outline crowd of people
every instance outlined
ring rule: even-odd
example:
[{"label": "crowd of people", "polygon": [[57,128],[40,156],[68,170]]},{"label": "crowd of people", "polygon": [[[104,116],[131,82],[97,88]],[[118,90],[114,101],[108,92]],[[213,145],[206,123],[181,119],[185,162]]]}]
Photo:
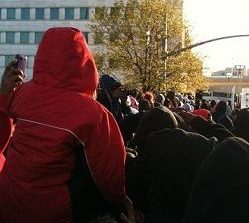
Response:
[{"label": "crowd of people", "polygon": [[171,91],[165,92],[142,92],[136,89],[127,89],[115,78],[106,74],[99,77],[92,55],[80,31],[73,28],[50,28],[44,35],[37,52],[35,60],[33,80],[23,83],[23,72],[17,68],[17,61],[13,61],[6,68],[1,81],[0,98],[0,223],[7,223],[113,223],[117,222],[132,223],[211,223],[249,222],[249,172],[249,109],[232,109],[226,101],[214,101],[196,100],[192,94],[182,94]]}]

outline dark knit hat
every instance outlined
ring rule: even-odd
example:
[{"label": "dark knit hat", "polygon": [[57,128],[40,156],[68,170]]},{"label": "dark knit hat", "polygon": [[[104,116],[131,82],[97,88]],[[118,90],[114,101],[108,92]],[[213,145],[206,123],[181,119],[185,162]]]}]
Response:
[{"label": "dark knit hat", "polygon": [[105,74],[105,75],[102,76],[100,80],[100,86],[102,89],[111,90],[111,91],[123,85],[113,77],[110,76]]}]

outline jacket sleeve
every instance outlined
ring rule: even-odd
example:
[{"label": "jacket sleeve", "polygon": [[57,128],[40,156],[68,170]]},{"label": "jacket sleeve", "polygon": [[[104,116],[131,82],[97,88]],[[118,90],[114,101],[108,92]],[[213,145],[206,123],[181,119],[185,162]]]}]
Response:
[{"label": "jacket sleeve", "polygon": [[5,158],[3,154],[4,150],[8,143],[11,135],[12,125],[11,119],[9,118],[8,113],[6,110],[6,103],[7,99],[5,96],[1,95],[0,96],[0,172],[2,168],[5,160]]},{"label": "jacket sleeve", "polygon": [[102,117],[98,123],[90,132],[85,150],[88,163],[91,172],[97,186],[103,197],[108,201],[112,203],[122,203],[125,195],[125,153],[125,149],[122,137],[120,131],[116,122],[111,114],[105,110],[103,113]]}]

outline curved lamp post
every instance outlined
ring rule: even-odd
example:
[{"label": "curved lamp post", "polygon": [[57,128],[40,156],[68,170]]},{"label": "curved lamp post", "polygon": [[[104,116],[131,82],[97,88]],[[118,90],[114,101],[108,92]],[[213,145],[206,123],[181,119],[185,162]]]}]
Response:
[{"label": "curved lamp post", "polygon": [[170,56],[176,55],[180,53],[196,47],[212,42],[226,39],[234,38],[249,37],[249,34],[244,34],[240,35],[234,35],[221,37],[208,40],[193,44],[189,46],[179,49],[174,50],[166,53],[164,55],[164,59]]}]

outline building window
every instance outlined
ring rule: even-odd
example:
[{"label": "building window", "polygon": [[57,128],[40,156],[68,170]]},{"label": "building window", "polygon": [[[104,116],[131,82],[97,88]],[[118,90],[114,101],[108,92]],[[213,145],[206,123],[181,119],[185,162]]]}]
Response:
[{"label": "building window", "polygon": [[36,8],[36,20],[44,20],[44,10],[45,12],[44,8]]},{"label": "building window", "polygon": [[25,44],[29,43],[29,32],[20,32],[20,42],[21,44]]},{"label": "building window", "polygon": [[15,20],[16,16],[16,9],[14,8],[7,8],[7,19],[10,20]]},{"label": "building window", "polygon": [[13,55],[6,55],[5,58],[5,66],[6,66],[15,59],[15,56]]},{"label": "building window", "polygon": [[30,8],[21,8],[21,19],[24,20],[29,20],[30,18]]},{"label": "building window", "polygon": [[88,44],[89,33],[87,32],[82,32],[85,39]]},{"label": "building window", "polygon": [[41,40],[43,35],[43,32],[35,32],[35,43],[40,43]]},{"label": "building window", "polygon": [[89,8],[83,7],[85,8],[80,8],[80,19],[84,20],[88,20],[89,18]]},{"label": "building window", "polygon": [[6,43],[15,43],[15,32],[6,32]]},{"label": "building window", "polygon": [[59,18],[59,8],[50,8],[50,19],[53,20],[58,20]]},{"label": "building window", "polygon": [[65,19],[68,20],[74,20],[74,8],[65,8]]}]

